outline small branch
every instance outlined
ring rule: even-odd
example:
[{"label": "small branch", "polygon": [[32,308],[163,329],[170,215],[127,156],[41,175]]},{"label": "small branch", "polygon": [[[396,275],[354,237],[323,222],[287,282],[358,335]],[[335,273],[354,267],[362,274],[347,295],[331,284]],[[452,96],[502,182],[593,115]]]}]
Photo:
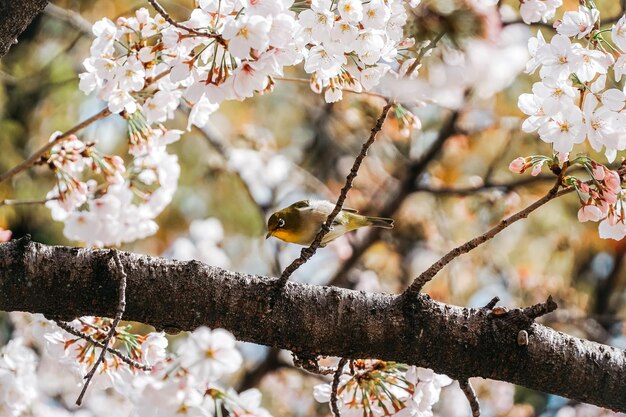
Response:
[{"label": "small branch", "polygon": [[558,307],[557,303],[553,299],[551,294],[545,302],[536,304],[532,306],[527,307],[522,310],[523,314],[530,318],[534,320],[535,319],[556,310]]},{"label": "small branch", "polygon": [[520,211],[503,220],[497,225],[485,233],[472,239],[450,251],[417,277],[411,285],[405,291],[403,295],[408,296],[420,292],[424,285],[428,282],[445,266],[450,262],[461,255],[467,253],[496,236],[500,232],[519,220],[526,218],[531,213],[553,199],[571,192],[575,189],[569,187],[558,192],[565,169],[563,169],[555,184],[544,197]]},{"label": "small branch", "polygon": [[35,205],[44,204],[48,202],[48,201],[57,200],[58,198],[59,197],[55,197],[47,199],[31,200],[14,200],[8,199],[0,200],[0,206],[9,206],[30,205]]},{"label": "small branch", "polygon": [[18,165],[6,172],[0,175],[0,183],[1,183],[36,164],[41,158],[57,144],[98,120],[99,120],[111,115],[111,111],[107,107],[98,113],[71,128],[43,146],[36,151],[27,159]]},{"label": "small branch", "polygon": [[369,138],[363,145],[360,152],[356,158],[343,186],[334,208],[327,218],[322,227],[309,247],[302,249],[300,256],[291,263],[282,273],[276,284],[277,288],[283,288],[289,278],[298,268],[309,260],[315,253],[321,244],[324,237],[331,229],[332,222],[342,209],[343,205],[357,175],[361,164],[365,157],[368,150],[374,142],[383,125],[389,110],[394,103],[388,102],[383,109],[375,125],[372,129]]},{"label": "small branch", "polygon": [[416,59],[409,67],[406,72],[405,76],[408,77],[414,72],[421,63],[422,60],[428,51],[432,50],[436,47],[438,42],[442,39],[445,34],[445,31],[442,31],[435,36],[428,44],[421,49]]},{"label": "small branch", "polygon": [[[513,21],[502,22],[502,26],[504,27],[517,24],[522,24],[530,27],[534,26],[535,27],[539,27],[544,28],[555,31],[554,23],[538,22],[534,22],[530,24],[525,23],[522,19],[512,20]],[[610,17],[602,20],[602,26],[616,23],[622,16],[623,14],[618,15]]]},{"label": "small branch", "polygon": [[415,187],[415,192],[423,192],[443,196],[471,196],[480,192],[487,192],[496,190],[500,190],[506,192],[512,191],[517,188],[541,182],[554,181],[555,175],[549,174],[534,177],[532,176],[527,176],[504,183],[496,183],[486,182],[482,185],[472,186],[444,187],[435,187],[427,185],[419,185]]},{"label": "small branch", "polygon": [[500,300],[501,299],[497,296],[495,296],[483,307],[486,309],[491,309],[496,306],[496,305]]},{"label": "small branch", "polygon": [[122,361],[132,367],[145,371],[149,371],[153,368],[151,366],[138,362],[129,357],[119,350],[110,347],[106,347],[103,343],[95,339],[91,336],[78,330],[77,330],[65,322],[60,321],[56,321],[56,324],[61,328],[67,332],[71,334],[87,341],[90,343],[103,349],[106,348],[107,351],[121,359]]},{"label": "small branch", "polygon": [[472,417],[480,417],[480,404],[478,400],[477,396],[468,378],[465,380],[459,380],[459,385],[461,389],[465,395],[469,403],[472,413]]},{"label": "small branch", "polygon": [[335,417],[340,417],[340,413],[337,404],[337,394],[339,383],[340,377],[347,362],[347,358],[341,358],[336,369],[333,380],[330,400],[330,404],[332,412]]},{"label": "small branch", "polygon": [[196,30],[188,27],[178,22],[172,18],[158,2],[157,0],[147,0],[152,6],[167,22],[176,27],[183,30],[198,36],[208,37],[215,39],[219,43],[224,46],[226,45],[226,42],[221,35],[214,33],[205,32]]},{"label": "small branch", "polygon": [[112,249],[113,255],[112,260],[114,264],[114,268],[120,279],[118,291],[118,307],[110,330],[103,342],[104,348],[102,349],[98,358],[91,369],[85,377],[85,383],[76,401],[76,405],[80,406],[87,389],[100,364],[104,361],[105,355],[109,344],[115,333],[126,307],[126,282],[127,276],[121,263],[118,252]]}]

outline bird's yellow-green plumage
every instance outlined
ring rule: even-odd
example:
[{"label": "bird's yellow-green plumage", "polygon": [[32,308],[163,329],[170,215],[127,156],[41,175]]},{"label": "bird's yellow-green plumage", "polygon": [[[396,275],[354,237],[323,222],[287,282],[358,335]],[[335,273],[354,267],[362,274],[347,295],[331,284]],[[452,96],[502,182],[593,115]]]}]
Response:
[{"label": "bird's yellow-green plumage", "polygon": [[[333,210],[335,205],[328,201],[302,200],[272,214],[268,221],[268,232],[266,238],[273,236],[284,241],[307,246],[310,245],[326,220],[328,216]],[[326,244],[348,232],[363,227],[370,226],[386,228],[393,228],[393,220],[388,218],[372,217],[358,214],[356,210],[344,208],[339,213],[333,222],[331,231],[324,236],[321,246],[325,246]]]}]

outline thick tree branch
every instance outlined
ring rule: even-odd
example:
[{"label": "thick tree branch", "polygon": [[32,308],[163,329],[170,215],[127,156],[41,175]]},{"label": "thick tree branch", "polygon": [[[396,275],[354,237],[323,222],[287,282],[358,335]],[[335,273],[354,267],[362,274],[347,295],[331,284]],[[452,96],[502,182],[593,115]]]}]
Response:
[{"label": "thick tree branch", "polygon": [[10,47],[18,41],[18,37],[27,27],[38,14],[44,9],[47,4],[47,0],[0,0],[0,59],[8,52]]},{"label": "thick tree branch", "polygon": [[[495,315],[485,309],[469,309],[439,303],[422,294],[407,298],[384,294],[369,294],[337,288],[288,283],[279,295],[275,296],[276,278],[264,277],[232,272],[193,261],[183,262],[119,252],[120,263],[127,275],[125,319],[151,324],[159,329],[193,329],[201,325],[226,328],[241,340],[307,353],[352,358],[379,358],[427,367],[461,380],[476,376],[502,380],[620,411],[626,411],[626,355],[618,349],[569,336],[537,324],[520,309],[513,309],[502,315]],[[118,305],[118,278],[109,266],[110,251],[42,245],[25,238],[0,245],[0,310],[39,312],[50,318],[69,320],[82,315],[114,316]],[[517,336],[522,329],[528,333],[528,344],[518,345]],[[268,313],[267,302],[274,295],[274,307]]]}]

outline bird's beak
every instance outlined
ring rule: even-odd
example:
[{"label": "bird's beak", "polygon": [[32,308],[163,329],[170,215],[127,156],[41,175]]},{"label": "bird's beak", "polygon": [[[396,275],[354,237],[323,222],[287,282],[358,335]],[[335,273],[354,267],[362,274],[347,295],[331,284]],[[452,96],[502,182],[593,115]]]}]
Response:
[{"label": "bird's beak", "polygon": [[267,239],[271,237],[272,236],[272,232],[271,231],[267,231],[269,232],[267,233],[265,239]]}]

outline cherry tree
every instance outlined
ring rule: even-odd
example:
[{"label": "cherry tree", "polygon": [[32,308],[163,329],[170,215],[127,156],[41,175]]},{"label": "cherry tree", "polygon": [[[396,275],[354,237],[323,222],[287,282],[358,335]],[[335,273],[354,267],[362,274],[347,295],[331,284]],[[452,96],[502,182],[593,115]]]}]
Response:
[{"label": "cherry tree", "polygon": [[[615,415],[626,410],[626,359],[617,308],[607,308],[612,290],[617,292],[626,228],[623,160],[619,152],[626,150],[626,91],[622,81],[626,60],[626,16],[616,6],[583,1],[572,10],[560,0],[525,0],[514,5],[488,0],[441,2],[386,0],[198,0],[188,9],[152,0],[116,18],[100,16],[92,23],[77,12],[47,2],[22,0],[0,6],[0,57],[19,53],[28,26],[45,7],[44,19],[68,25],[89,43],[80,59],[77,88],[99,109],[57,132],[44,122],[46,140],[19,144],[32,152],[0,173],[0,210],[45,207],[45,218],[60,227],[68,246],[41,244],[0,216],[0,300],[12,330],[0,352],[0,415],[279,416],[287,398],[265,402],[257,382],[280,368],[297,369],[298,389],[293,381],[273,380],[275,396],[316,400],[305,412],[292,405],[289,414],[318,412],[338,416],[472,416],[485,415],[532,415],[533,408],[513,400],[514,384],[549,394],[555,415]],[[193,168],[183,149],[192,134],[202,137],[262,220],[298,196],[332,200],[334,207],[309,247],[262,242],[262,233],[233,234],[217,216],[193,216],[185,230],[168,233],[167,217],[181,191],[181,179]],[[528,233],[536,242],[569,227],[573,238],[591,235],[585,222],[597,223],[588,242],[617,241],[613,264],[596,257],[589,268],[611,267],[598,287],[594,316],[588,318],[604,335],[563,333],[555,316],[574,297],[561,282],[531,284],[523,271],[510,272],[528,296],[516,298],[514,286],[497,285],[491,270],[510,268],[506,253],[526,244],[519,236]],[[280,94],[287,113],[308,105],[315,116],[311,148],[296,140],[282,146],[267,129],[250,124],[233,134],[223,115],[237,108],[235,123],[245,119],[242,107]],[[354,204],[364,212],[397,219],[394,231],[375,229],[320,247],[341,209]],[[486,166],[485,176],[466,175],[462,185],[449,186],[446,179],[472,160],[470,139],[491,134],[508,137]],[[51,186],[37,199],[23,199],[21,177],[36,171],[34,180]],[[210,197],[240,214],[233,186]],[[484,195],[475,209],[443,203],[442,198]],[[468,307],[456,307],[452,291],[473,284]],[[548,222],[537,236],[522,224],[531,214]],[[193,214],[201,186],[192,180],[186,203]],[[559,207],[565,226],[550,217],[551,204],[569,198]],[[117,126],[123,145],[112,142],[110,133],[95,126]],[[523,187],[540,187],[528,203],[522,203]],[[352,138],[353,151],[339,150],[341,134]],[[429,205],[410,203],[417,192],[433,198]],[[518,108],[493,109],[510,94]],[[494,180],[497,165],[508,167],[507,181]],[[383,288],[385,272],[402,278]],[[474,235],[459,245],[455,229]],[[259,361],[257,348],[242,341],[270,347]],[[265,109],[266,123],[281,121]],[[283,86],[306,87],[281,93]],[[545,276],[553,273],[546,261]]]}]

